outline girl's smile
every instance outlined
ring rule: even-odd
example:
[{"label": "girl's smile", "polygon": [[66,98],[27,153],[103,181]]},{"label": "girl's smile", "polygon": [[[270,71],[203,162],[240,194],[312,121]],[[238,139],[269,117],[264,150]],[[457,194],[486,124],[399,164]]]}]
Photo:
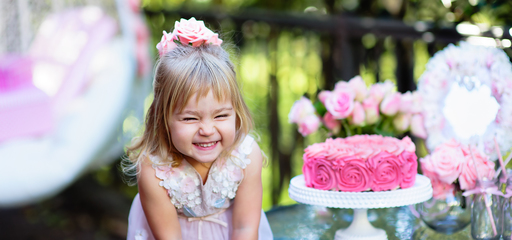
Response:
[{"label": "girl's smile", "polygon": [[183,154],[188,161],[196,161],[202,163],[210,163],[216,160],[221,153],[232,145],[235,139],[236,125],[236,115],[230,100],[218,101],[214,96],[211,90],[205,97],[197,98],[197,93],[190,97],[190,98],[181,112],[176,111],[170,116],[168,124],[170,128],[172,142],[177,150]]}]

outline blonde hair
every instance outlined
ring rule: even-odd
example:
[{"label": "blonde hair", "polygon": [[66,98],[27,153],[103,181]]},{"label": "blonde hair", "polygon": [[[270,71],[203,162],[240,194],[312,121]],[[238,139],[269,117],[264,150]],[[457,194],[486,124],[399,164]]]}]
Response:
[{"label": "blonde hair", "polygon": [[232,146],[220,154],[219,159],[224,159],[230,156],[231,152],[240,144],[243,139],[253,128],[253,121],[248,108],[243,99],[237,82],[234,64],[230,61],[228,53],[221,46],[205,45],[197,47],[177,45],[177,47],[164,55],[157,61],[153,83],[154,99],[147,113],[145,121],[145,128],[142,136],[134,139],[127,149],[127,155],[130,163],[122,166],[124,172],[128,175],[136,175],[136,170],[143,160],[140,154],[149,154],[160,157],[163,164],[170,164],[174,167],[179,166],[185,155],[177,150],[172,142],[170,130],[167,123],[170,116],[176,109],[179,113],[192,96],[197,92],[197,97],[205,97],[211,90],[216,100],[220,101],[231,100],[236,116],[236,129],[235,140]]}]

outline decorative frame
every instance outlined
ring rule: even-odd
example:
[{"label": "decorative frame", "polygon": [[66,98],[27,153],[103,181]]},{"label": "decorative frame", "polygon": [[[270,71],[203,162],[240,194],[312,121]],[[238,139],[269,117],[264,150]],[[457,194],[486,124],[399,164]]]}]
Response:
[{"label": "decorative frame", "polygon": [[[424,125],[427,132],[426,146],[429,151],[433,151],[436,146],[453,138],[464,144],[476,144],[478,148],[493,160],[497,159],[494,140],[495,135],[501,151],[508,151],[512,146],[512,65],[506,53],[502,49],[471,45],[466,42],[460,42],[458,46],[451,44],[433,56],[426,65],[426,69],[419,79],[418,90],[422,98]],[[494,121],[488,126],[484,134],[478,139],[458,139],[454,134],[451,126],[443,114],[444,101],[453,83],[461,81],[466,76],[475,77],[483,84],[487,85],[491,90],[492,95],[500,106]],[[465,82],[461,84],[469,84]]]}]

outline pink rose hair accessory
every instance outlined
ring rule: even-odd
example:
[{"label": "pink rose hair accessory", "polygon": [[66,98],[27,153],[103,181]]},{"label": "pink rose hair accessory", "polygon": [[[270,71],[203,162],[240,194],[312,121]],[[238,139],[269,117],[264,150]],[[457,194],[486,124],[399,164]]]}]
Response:
[{"label": "pink rose hair accessory", "polygon": [[198,21],[193,17],[188,20],[185,19],[181,19],[180,22],[176,21],[175,26],[173,32],[169,33],[163,30],[163,35],[161,41],[157,44],[156,48],[158,49],[160,56],[162,56],[177,47],[177,45],[189,45],[194,47],[198,47],[204,44],[209,44],[217,46],[221,45],[223,41],[218,38],[218,34],[213,32],[205,26],[203,21]]}]

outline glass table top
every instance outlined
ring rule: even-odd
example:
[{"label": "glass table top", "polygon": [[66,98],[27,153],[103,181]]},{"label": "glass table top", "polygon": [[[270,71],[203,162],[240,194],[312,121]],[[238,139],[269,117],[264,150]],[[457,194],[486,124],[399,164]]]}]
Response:
[{"label": "glass table top", "polygon": [[[330,240],[334,239],[335,233],[339,228],[347,228],[350,224],[353,218],[353,209],[340,209],[301,204],[277,207],[266,212],[275,240],[296,240],[294,239],[308,240],[312,239],[319,240]],[[470,230],[469,225],[463,230],[451,235],[447,235],[436,232],[428,227],[419,219],[415,217],[408,205],[403,207],[376,209],[368,209],[368,219],[374,227],[385,230],[389,240],[400,239],[400,240],[419,239],[426,240],[428,239],[445,240],[471,239]]]}]

